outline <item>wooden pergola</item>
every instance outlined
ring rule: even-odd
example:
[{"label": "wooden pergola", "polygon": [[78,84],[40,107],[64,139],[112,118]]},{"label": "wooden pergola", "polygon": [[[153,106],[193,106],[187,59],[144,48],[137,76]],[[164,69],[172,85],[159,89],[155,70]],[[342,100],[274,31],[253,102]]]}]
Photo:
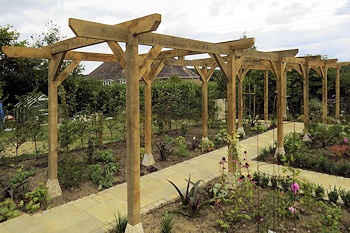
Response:
[{"label": "wooden pergola", "polygon": [[[9,47],[5,46],[1,49],[9,57],[20,58],[40,58],[49,60],[48,80],[49,92],[49,131],[48,178],[47,185],[51,198],[62,194],[57,177],[58,137],[58,87],[78,65],[82,61],[119,62],[126,73],[126,109],[127,149],[126,154],[127,160],[128,223],[127,232],[143,232],[140,216],[140,162],[139,158],[140,140],[139,79],[143,78],[145,85],[145,153],[143,164],[147,166],[153,164],[154,160],[151,151],[151,127],[152,123],[151,100],[151,91],[152,83],[165,64],[187,66],[194,66],[202,79],[202,138],[208,138],[208,82],[217,66],[221,69],[227,82],[227,112],[228,132],[233,135],[236,131],[236,77],[238,77],[238,127],[240,131],[243,127],[242,83],[247,72],[251,69],[271,70],[276,76],[277,84],[277,153],[284,153],[283,142],[283,115],[285,111],[286,87],[286,70],[293,68],[299,72],[304,78],[304,98],[305,132],[308,132],[308,78],[309,69],[314,68],[324,79],[323,94],[324,120],[327,116],[327,68],[337,68],[337,98],[336,117],[339,117],[340,110],[339,99],[339,71],[341,66],[349,63],[339,63],[335,60],[322,60],[316,57],[294,58],[298,50],[291,50],[268,52],[257,51],[249,49],[255,42],[254,38],[248,38],[217,43],[213,43],[177,37],[154,33],[161,21],[161,14],[153,14],[114,25],[109,25],[69,18],[69,25],[76,36],[41,48]],[[73,51],[79,48],[90,46],[106,42],[114,54],[105,54]],[[268,100],[267,72],[265,72],[264,99],[264,120],[268,118]],[[211,58],[203,59],[185,60],[187,55],[208,54]],[[139,54],[139,45],[145,45],[151,47],[146,54]],[[65,60],[72,60],[71,64],[60,73],[61,64]],[[120,42],[126,43],[125,51],[121,48]],[[233,166],[229,166],[229,172],[233,172]],[[232,157],[227,159],[232,162]]]}]

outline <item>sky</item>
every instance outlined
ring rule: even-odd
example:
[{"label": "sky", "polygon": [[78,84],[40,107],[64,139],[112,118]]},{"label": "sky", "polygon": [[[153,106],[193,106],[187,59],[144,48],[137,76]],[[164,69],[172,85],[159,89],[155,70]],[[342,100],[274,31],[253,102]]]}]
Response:
[{"label": "sky", "polygon": [[[237,40],[244,35],[255,38],[255,45],[259,51],[270,51],[290,49],[299,49],[297,56],[314,55],[323,55],[330,59],[336,58],[341,62],[350,61],[350,0],[229,0],[102,0],[0,0],[0,26],[10,25],[21,34],[20,40],[29,39],[33,35],[38,35],[46,30],[45,25],[50,21],[59,28],[62,36],[68,38],[75,37],[68,25],[68,18],[74,18],[112,25],[136,18],[155,13],[160,13],[163,19],[156,32],[163,34],[216,43],[224,41]],[[112,53],[106,44],[98,46],[90,47],[82,51]],[[84,73],[88,74],[102,63],[84,62],[85,69]]]}]

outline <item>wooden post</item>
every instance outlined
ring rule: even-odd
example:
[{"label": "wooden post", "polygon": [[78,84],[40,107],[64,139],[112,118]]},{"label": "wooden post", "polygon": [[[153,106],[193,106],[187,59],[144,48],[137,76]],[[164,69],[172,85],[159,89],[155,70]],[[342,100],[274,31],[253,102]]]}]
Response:
[{"label": "wooden post", "polygon": [[310,68],[309,64],[305,64],[307,65],[300,65],[302,71],[303,81],[303,99],[304,107],[303,105],[304,115],[304,136],[303,140],[305,141],[309,141],[310,140],[309,133],[309,118],[310,120],[309,111],[309,74]]},{"label": "wooden post", "polygon": [[327,99],[328,101],[327,85],[328,81],[327,79],[328,67],[325,63],[324,65],[321,69],[322,77],[322,108],[323,112],[322,117],[322,121],[325,125],[327,122],[328,112]]},{"label": "wooden post", "polygon": [[265,70],[264,75],[264,118],[265,124],[268,120],[268,70]]},{"label": "wooden post", "polygon": [[335,90],[336,105],[335,110],[335,116],[336,120],[340,120],[340,71],[341,67],[337,67],[336,71],[336,75]]},{"label": "wooden post", "polygon": [[283,130],[283,123],[284,107],[282,106],[283,102],[282,100],[283,98],[283,84],[282,80],[284,75],[285,69],[285,61],[284,63],[280,57],[278,64],[277,62],[277,66],[276,72],[277,88],[277,146],[276,150],[275,155],[279,154],[283,155],[285,154],[283,137],[284,139]]},{"label": "wooden post", "polygon": [[286,119],[287,119],[287,104],[288,106],[287,99],[287,71],[283,71],[285,72],[283,73],[281,81],[282,85],[282,99],[281,97],[282,104],[281,104],[283,112],[283,118]]},{"label": "wooden post", "polygon": [[206,67],[202,67],[202,70],[199,66],[195,66],[196,71],[197,71],[200,76],[202,83],[202,140],[208,140],[208,117],[209,119],[208,112],[208,83],[215,69],[215,65],[209,69]]},{"label": "wooden post", "polygon": [[202,139],[208,139],[208,82],[206,79],[202,79]]},{"label": "wooden post", "polygon": [[145,152],[144,157],[141,165],[148,166],[152,165],[156,162],[155,161],[152,155],[152,81],[148,79],[147,82],[145,78],[145,86],[144,84],[145,90],[144,94],[145,114],[144,128],[145,140]]},{"label": "wooden post", "polygon": [[126,124],[127,138],[126,143],[127,148],[126,153],[127,159],[126,163],[127,167],[126,171],[127,175],[127,201],[128,223],[126,232],[138,232],[134,229],[141,229],[143,233],[140,214],[140,139],[140,124],[139,101],[139,77],[138,42],[138,37],[129,33],[126,45]]},{"label": "wooden post", "polygon": [[241,69],[240,68],[237,74],[238,78],[238,125],[237,132],[242,133],[240,134],[245,135],[244,127],[243,126],[243,114],[244,110],[243,99],[243,82],[245,77],[249,70],[250,69],[245,69],[244,71]]},{"label": "wooden post", "polygon": [[63,60],[65,53],[60,53],[53,56],[49,62],[48,79],[48,110],[49,114],[48,121],[48,142],[49,146],[48,161],[48,179],[46,185],[48,189],[48,193],[51,198],[57,197],[62,195],[62,191],[59,184],[57,175],[58,171],[57,163],[58,159],[58,86],[59,82],[55,80],[58,75],[58,72]]}]

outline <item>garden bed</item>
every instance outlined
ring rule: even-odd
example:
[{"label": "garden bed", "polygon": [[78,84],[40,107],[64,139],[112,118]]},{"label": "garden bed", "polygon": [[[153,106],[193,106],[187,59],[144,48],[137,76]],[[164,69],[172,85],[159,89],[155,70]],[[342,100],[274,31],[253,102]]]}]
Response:
[{"label": "garden bed", "polygon": [[[350,231],[350,208],[342,205],[334,205],[328,201],[316,199],[313,189],[310,193],[305,193],[306,186],[300,183],[301,188],[296,194],[290,189],[282,192],[281,188],[274,189],[270,186],[266,187],[261,187],[258,182],[247,180],[241,181],[236,184],[234,191],[230,191],[226,196],[213,195],[211,204],[200,210],[194,219],[182,213],[187,209],[183,207],[180,199],[173,203],[167,204],[142,215],[142,223],[145,232],[161,232],[162,227],[161,220],[165,220],[166,211],[172,219],[173,227],[173,232],[199,232],[203,233],[222,232],[243,232],[247,233],[264,232],[294,232],[343,232],[345,233]],[[206,185],[207,189],[213,185],[215,181]]]},{"label": "garden bed", "polygon": [[346,125],[337,125],[325,126],[322,125],[318,126],[314,126],[310,131],[311,139],[305,142],[303,135],[299,133],[292,133],[285,136],[284,141],[285,155],[279,155],[275,156],[275,148],[271,146],[260,150],[257,160],[269,163],[275,163],[283,165],[288,165],[297,168],[323,173],[350,178],[350,155],[348,138],[350,135],[350,127]]}]

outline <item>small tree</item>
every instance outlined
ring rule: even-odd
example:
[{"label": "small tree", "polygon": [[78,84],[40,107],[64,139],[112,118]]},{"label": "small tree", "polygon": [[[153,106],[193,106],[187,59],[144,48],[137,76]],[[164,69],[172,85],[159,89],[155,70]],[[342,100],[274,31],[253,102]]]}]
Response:
[{"label": "small tree", "polygon": [[23,119],[20,119],[13,121],[13,129],[14,129],[13,133],[9,139],[10,144],[14,146],[16,150],[16,156],[18,156],[18,153],[19,147],[25,143],[29,137],[29,124],[25,121]]}]

